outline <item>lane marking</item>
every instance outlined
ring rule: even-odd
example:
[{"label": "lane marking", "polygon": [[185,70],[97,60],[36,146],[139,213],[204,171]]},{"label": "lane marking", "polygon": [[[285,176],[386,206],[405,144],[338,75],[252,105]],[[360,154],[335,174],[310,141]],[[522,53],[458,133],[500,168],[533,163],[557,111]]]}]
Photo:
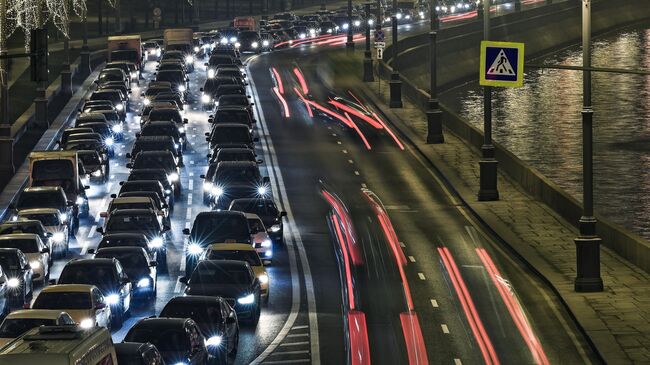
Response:
[{"label": "lane marking", "polygon": [[408,256],[409,260],[413,263],[417,262],[416,261],[416,259],[412,256]]},{"label": "lane marking", "polygon": [[340,145],[343,143],[341,141],[337,141],[337,144]]},{"label": "lane marking", "polygon": [[361,183],[361,185],[363,188],[367,188],[367,185],[365,183]]},{"label": "lane marking", "polygon": [[307,345],[311,343],[308,341],[304,341],[304,342],[286,343],[280,344],[280,346],[294,346]]},{"label": "lane marking", "polygon": [[344,149],[344,150],[341,151],[345,154],[348,154],[348,151]]},{"label": "lane marking", "polygon": [[[174,293],[179,293],[181,289],[182,283],[178,280],[183,276],[181,275],[177,276],[176,285],[174,289]],[[181,262],[185,263],[185,260],[181,260]],[[184,269],[180,270],[183,271]]]},{"label": "lane marking", "polygon": [[407,247],[406,246],[403,242],[399,242],[400,246],[403,248]]},{"label": "lane marking", "polygon": [[443,333],[447,334],[451,333],[450,332],[447,325],[445,324],[441,324],[441,326]]},{"label": "lane marking", "polygon": [[354,174],[358,176],[360,175],[359,171],[356,171],[355,169]]},{"label": "lane marking", "polygon": [[433,308],[437,308],[439,307],[438,303],[436,299],[431,299],[430,301]]},{"label": "lane marking", "polygon": [[188,190],[190,190],[190,192],[193,188],[193,181],[191,178],[188,182]]},{"label": "lane marking", "polygon": [[454,360],[454,365],[462,365],[462,363],[460,359],[456,358]]},{"label": "lane marking", "polygon": [[[294,351],[278,351],[274,352],[271,356],[284,355],[292,355],[303,354],[307,354],[310,352],[307,350],[298,350]],[[265,363],[270,363],[266,361],[265,361]]]},{"label": "lane marking", "polygon": [[296,326],[292,327],[292,330],[306,329],[310,327],[306,325],[298,325],[300,326]]},{"label": "lane marking", "polygon": [[349,160],[347,161],[351,164],[354,164],[354,161],[353,160]]},{"label": "lane marking", "polygon": [[187,210],[186,215],[186,219],[189,223],[191,221],[192,215],[192,207],[188,207]]},{"label": "lane marking", "polygon": [[94,236],[94,235],[96,232],[97,225],[93,225],[90,230],[87,237],[88,239],[92,239]]},{"label": "lane marking", "polygon": [[299,333],[297,334],[290,334],[285,337],[307,337],[310,335],[307,333]]},{"label": "lane marking", "polygon": [[418,273],[418,276],[420,280],[426,280],[426,278],[424,274],[422,273]]}]

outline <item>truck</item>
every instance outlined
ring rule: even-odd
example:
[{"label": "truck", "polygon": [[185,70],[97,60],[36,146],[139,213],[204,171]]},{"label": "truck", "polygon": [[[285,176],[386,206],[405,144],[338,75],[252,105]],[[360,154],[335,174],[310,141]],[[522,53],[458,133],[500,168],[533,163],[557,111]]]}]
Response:
[{"label": "truck", "polygon": [[108,62],[122,61],[131,62],[136,65],[137,70],[141,70],[143,61],[143,57],[141,37],[140,35],[128,35],[124,36],[109,36],[107,45],[108,53]]},{"label": "truck", "polygon": [[257,26],[254,18],[252,17],[235,17],[233,21],[233,26],[234,28],[238,28],[240,30],[246,30],[255,31],[257,30]]},{"label": "truck", "polygon": [[90,186],[84,186],[82,182],[85,172],[76,151],[34,151],[30,153],[28,157],[29,167],[29,178],[28,187],[49,186],[61,186],[65,192],[67,200],[73,207],[73,217],[87,217],[89,214],[89,205],[87,196],[85,191]]},{"label": "truck", "polygon": [[165,51],[181,51],[185,56],[186,65],[188,72],[192,72],[194,69],[193,40],[193,30],[190,28],[174,28],[172,29],[165,29],[163,34],[164,38],[164,47]]}]

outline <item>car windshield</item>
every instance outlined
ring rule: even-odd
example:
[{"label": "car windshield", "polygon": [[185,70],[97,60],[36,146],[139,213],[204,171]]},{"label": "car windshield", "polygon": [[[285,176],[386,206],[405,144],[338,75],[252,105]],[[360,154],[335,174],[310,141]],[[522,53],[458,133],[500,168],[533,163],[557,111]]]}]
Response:
[{"label": "car windshield", "polygon": [[122,102],[118,92],[114,91],[103,91],[99,90],[101,91],[96,91],[91,95],[90,99],[93,100],[110,100],[114,102],[114,103],[118,102]]},{"label": "car windshield", "polygon": [[215,132],[212,138],[212,143],[248,143],[251,141],[251,137],[247,127],[239,128],[229,127],[227,128],[221,128],[215,129]]},{"label": "car windshield", "polygon": [[65,204],[62,200],[62,198],[59,192],[30,192],[21,194],[20,198],[16,206],[19,209],[36,208],[55,207],[59,208],[61,205]]},{"label": "car windshield", "polygon": [[169,136],[176,137],[178,130],[176,126],[170,125],[147,125],[142,129],[141,134],[143,136]]},{"label": "car windshield", "polygon": [[217,159],[218,162],[225,161],[255,161],[255,157],[252,152],[245,151],[239,152],[223,152],[226,150],[222,149],[218,154]]},{"label": "car windshield", "polygon": [[81,160],[84,165],[99,165],[101,162],[99,158],[99,155],[95,153],[79,153],[78,156]]},{"label": "car windshield", "polygon": [[0,235],[4,235],[16,233],[27,233],[43,235],[43,231],[39,228],[38,224],[26,223],[9,223],[0,225]]},{"label": "car windshield", "polygon": [[182,123],[183,119],[178,111],[174,109],[175,110],[153,109],[149,114],[149,120],[154,121],[173,121],[177,123]]},{"label": "car windshield", "polygon": [[167,71],[165,72],[159,72],[156,76],[156,81],[168,81],[172,83],[173,84],[178,84],[183,82],[183,77],[181,73],[177,72],[171,72]]},{"label": "car windshield", "polygon": [[225,242],[227,240],[233,240],[243,242],[250,240],[250,231],[246,219],[238,215],[215,215],[205,214],[197,216],[192,227],[191,238],[204,244]]},{"label": "car windshield", "polygon": [[155,216],[151,215],[110,215],[107,226],[107,231],[132,231],[136,232],[149,231],[154,231],[159,230],[158,222]]},{"label": "car windshield", "polygon": [[18,318],[16,319],[5,319],[0,327],[0,338],[16,338],[31,329],[36,327],[43,326],[51,326],[56,325],[56,321],[52,319],[30,318]]},{"label": "car windshield", "polygon": [[254,251],[236,250],[212,250],[208,255],[207,260],[229,260],[244,261],[248,262],[252,266],[262,266],[262,263],[260,259],[258,254]]},{"label": "car windshield", "polygon": [[124,81],[123,74],[120,72],[110,71],[112,72],[104,72],[100,73],[99,78],[98,76],[99,83],[102,83],[110,81]]},{"label": "car windshield", "polygon": [[126,273],[131,279],[135,279],[143,275],[147,275],[149,271],[148,263],[145,256],[131,252],[127,251],[121,252],[103,252],[99,251],[95,257],[98,258],[116,258],[120,263]]},{"label": "car windshield", "polygon": [[108,265],[86,264],[82,265],[67,265],[63,270],[59,278],[58,284],[87,284],[94,285],[101,289],[106,294],[108,294],[106,290],[109,290],[117,285],[117,280],[113,267]]},{"label": "car windshield", "polygon": [[242,95],[226,95],[219,98],[219,105],[222,106],[227,106],[231,105],[240,106],[248,106],[249,104],[249,100],[246,96]]},{"label": "car windshield", "polygon": [[15,270],[20,269],[19,263],[18,260],[18,256],[14,253],[4,253],[0,254],[0,266],[5,270]]},{"label": "car windshield", "polygon": [[32,220],[36,220],[40,221],[43,225],[44,226],[56,226],[60,224],[59,216],[58,213],[48,213],[46,214],[20,214],[20,217],[25,218]]},{"label": "car windshield", "polygon": [[250,123],[249,113],[245,110],[218,110],[216,117],[216,122],[221,123]]},{"label": "car windshield", "polygon": [[240,39],[245,40],[253,40],[259,38],[259,34],[257,32],[253,31],[242,31],[244,32],[240,32]]},{"label": "car windshield", "polygon": [[244,266],[235,266],[229,265],[225,267],[218,265],[209,264],[205,265],[199,264],[193,272],[189,281],[193,284],[249,284],[251,281],[250,271]]},{"label": "car windshield", "polygon": [[251,218],[253,219],[248,219],[248,223],[250,228],[251,233],[264,232],[265,230],[264,224],[263,224],[261,220],[256,218]]},{"label": "car windshield", "polygon": [[25,239],[14,238],[8,239],[0,240],[0,248],[15,248],[20,250],[24,253],[39,253],[39,247],[36,240],[32,239]]},{"label": "car windshield", "polygon": [[161,352],[184,352],[189,351],[190,345],[184,331],[177,329],[151,328],[134,328],[126,336],[125,341],[129,342],[152,343]]},{"label": "car windshield", "polygon": [[135,202],[131,203],[126,203],[112,204],[110,207],[110,211],[109,213],[117,209],[152,209],[153,205],[149,202]]},{"label": "car windshield", "polygon": [[172,169],[176,167],[176,163],[174,161],[173,155],[169,154],[161,155],[144,155],[143,153],[139,153],[134,163],[134,168],[162,168],[166,170]]},{"label": "car windshield", "polygon": [[264,201],[257,201],[234,201],[231,206],[230,210],[236,211],[240,211],[255,214],[261,217],[267,216],[271,216],[276,217],[279,213],[277,209],[273,203],[268,203]]},{"label": "car windshield", "polygon": [[90,293],[80,292],[41,292],[36,299],[32,307],[34,309],[68,309],[72,310],[79,309],[87,309],[91,308],[91,302]]},{"label": "car windshield", "polygon": [[127,236],[125,237],[104,237],[100,243],[99,242],[98,248],[109,247],[132,246],[141,247],[147,247],[146,237],[136,237]]},{"label": "car windshield", "polygon": [[260,178],[259,171],[255,168],[250,168],[235,167],[231,168],[217,168],[215,179],[224,184],[235,182],[249,183],[250,182],[258,182]]},{"label": "car windshield", "polygon": [[190,318],[199,323],[204,323],[215,324],[221,322],[221,309],[219,303],[215,300],[211,300],[209,304],[207,301],[204,303],[192,303],[192,305],[188,305],[187,303],[179,302],[171,302],[160,312],[160,317],[183,318]]}]

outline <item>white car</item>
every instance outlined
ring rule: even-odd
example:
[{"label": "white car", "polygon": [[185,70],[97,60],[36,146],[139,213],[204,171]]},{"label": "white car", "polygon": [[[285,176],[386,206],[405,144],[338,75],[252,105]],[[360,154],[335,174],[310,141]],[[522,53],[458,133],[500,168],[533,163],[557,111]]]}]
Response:
[{"label": "white car", "polygon": [[61,284],[44,287],[34,301],[32,309],[53,309],[64,311],[69,314],[78,325],[83,328],[88,328],[96,326],[110,328],[111,318],[111,310],[109,305],[107,304],[104,296],[98,288],[92,285],[78,284]]},{"label": "white car", "polygon": [[68,254],[70,236],[68,224],[62,220],[58,210],[53,208],[37,208],[33,209],[28,209],[17,211],[17,217],[32,220],[37,220],[41,222],[47,232],[51,234],[50,243],[51,241],[51,254],[60,257],[64,257]]},{"label": "white car", "polygon": [[75,321],[65,311],[59,310],[44,310],[28,309],[15,311],[7,315],[0,326],[0,347],[1,347],[31,329],[40,326],[51,326],[76,325]]},{"label": "white car", "polygon": [[33,271],[34,275],[33,281],[40,281],[45,283],[49,280],[50,268],[50,249],[45,245],[37,234],[23,233],[4,235],[0,236],[0,248],[15,248],[21,250],[26,256]]},{"label": "white car", "polygon": [[273,254],[273,244],[262,221],[257,214],[245,213],[246,218],[247,218],[251,234],[251,241],[253,242],[253,246],[256,250],[262,260],[267,263],[272,262]]}]

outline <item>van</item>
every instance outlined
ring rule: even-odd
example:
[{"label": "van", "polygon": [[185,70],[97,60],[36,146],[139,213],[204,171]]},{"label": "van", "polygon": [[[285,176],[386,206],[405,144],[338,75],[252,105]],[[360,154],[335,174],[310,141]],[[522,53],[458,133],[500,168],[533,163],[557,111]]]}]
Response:
[{"label": "van", "polygon": [[96,327],[85,329],[75,326],[67,325],[65,326],[43,326],[31,329],[16,339],[10,342],[0,350],[0,365],[32,365],[37,364],[60,365],[117,365],[117,359],[110,333],[106,328]]}]

